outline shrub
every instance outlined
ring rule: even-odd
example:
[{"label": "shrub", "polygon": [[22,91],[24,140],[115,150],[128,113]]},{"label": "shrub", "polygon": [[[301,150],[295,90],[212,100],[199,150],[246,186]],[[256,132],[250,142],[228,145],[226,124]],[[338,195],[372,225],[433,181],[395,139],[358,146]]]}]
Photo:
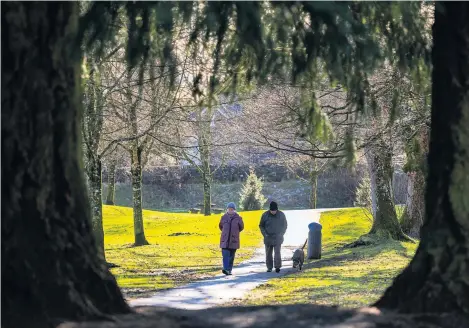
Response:
[{"label": "shrub", "polygon": [[258,210],[262,209],[266,201],[266,199],[262,193],[263,181],[255,175],[254,169],[250,169],[250,172],[242,189],[240,193],[240,204],[241,208],[245,211]]}]

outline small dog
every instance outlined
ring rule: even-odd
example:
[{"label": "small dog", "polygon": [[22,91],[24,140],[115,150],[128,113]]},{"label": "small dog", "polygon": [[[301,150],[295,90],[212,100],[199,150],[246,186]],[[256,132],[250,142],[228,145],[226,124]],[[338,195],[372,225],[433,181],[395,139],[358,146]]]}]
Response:
[{"label": "small dog", "polygon": [[299,270],[302,270],[302,268],[304,261],[305,258],[304,249],[307,243],[307,238],[302,248],[299,248],[295,250],[292,257],[293,263],[293,268],[299,268]]}]

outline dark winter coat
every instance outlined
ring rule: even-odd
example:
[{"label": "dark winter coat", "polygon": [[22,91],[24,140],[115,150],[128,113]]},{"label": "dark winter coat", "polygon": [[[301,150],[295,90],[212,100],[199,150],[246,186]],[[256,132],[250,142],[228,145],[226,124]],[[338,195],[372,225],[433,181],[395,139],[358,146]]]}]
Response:
[{"label": "dark winter coat", "polygon": [[233,213],[234,214],[225,213],[220,220],[219,227],[221,231],[220,248],[239,249],[240,247],[240,233],[244,228],[244,224],[242,219],[237,212]]},{"label": "dark winter coat", "polygon": [[279,211],[274,215],[269,211],[265,211],[262,216],[259,227],[264,238],[264,244],[268,246],[273,246],[282,244],[284,240],[284,235],[287,229],[287,221],[285,215],[282,211]]}]

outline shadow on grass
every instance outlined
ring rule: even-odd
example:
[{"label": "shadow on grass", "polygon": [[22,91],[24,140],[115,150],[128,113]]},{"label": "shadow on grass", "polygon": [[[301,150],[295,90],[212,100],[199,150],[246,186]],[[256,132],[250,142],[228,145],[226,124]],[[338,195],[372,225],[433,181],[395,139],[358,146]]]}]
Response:
[{"label": "shadow on grass", "polygon": [[[275,282],[265,284],[258,288],[267,294],[260,294],[267,296],[267,302],[275,302],[276,304],[303,303],[338,306],[348,308],[354,308],[362,306],[367,306],[378,300],[387,287],[391,285],[392,281],[399,273],[404,268],[382,269],[374,269],[364,272],[356,272],[340,271],[318,271],[312,270],[303,272],[303,274],[288,274],[280,279],[284,280],[279,287]],[[327,267],[328,261],[319,261],[311,265],[318,267]],[[350,260],[350,257],[346,256],[335,257],[335,261],[345,261]],[[259,303],[264,304],[266,299],[261,298]],[[332,265],[336,266],[341,264],[334,262]],[[258,304],[255,299],[253,304]]]},{"label": "shadow on grass", "polygon": [[[390,271],[384,268],[383,270],[374,270],[362,275],[354,277],[337,274],[327,274],[327,280],[334,282],[330,284],[315,286],[299,286],[291,292],[301,296],[293,298],[288,294],[281,296],[276,296],[277,300],[283,299],[287,301],[315,303],[320,304],[332,304],[344,307],[348,307],[367,306],[378,300],[386,288],[391,284],[393,279],[401,270]],[[283,279],[294,279],[294,277],[286,277]],[[296,293],[297,290],[302,293]]]}]

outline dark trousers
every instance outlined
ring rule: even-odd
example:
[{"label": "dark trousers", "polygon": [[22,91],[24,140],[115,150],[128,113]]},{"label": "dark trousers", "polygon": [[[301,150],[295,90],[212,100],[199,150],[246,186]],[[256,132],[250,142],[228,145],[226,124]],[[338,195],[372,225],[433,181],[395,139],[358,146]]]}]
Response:
[{"label": "dark trousers", "polygon": [[236,249],[232,249],[224,248],[222,249],[223,263],[223,267],[225,271],[231,272],[233,267],[234,260],[236,251]]},{"label": "dark trousers", "polygon": [[[275,266],[276,269],[280,269],[282,267],[281,252],[281,245],[265,245],[266,259],[266,263],[267,269],[271,269]],[[274,258],[273,257],[273,252],[275,253]]]}]

